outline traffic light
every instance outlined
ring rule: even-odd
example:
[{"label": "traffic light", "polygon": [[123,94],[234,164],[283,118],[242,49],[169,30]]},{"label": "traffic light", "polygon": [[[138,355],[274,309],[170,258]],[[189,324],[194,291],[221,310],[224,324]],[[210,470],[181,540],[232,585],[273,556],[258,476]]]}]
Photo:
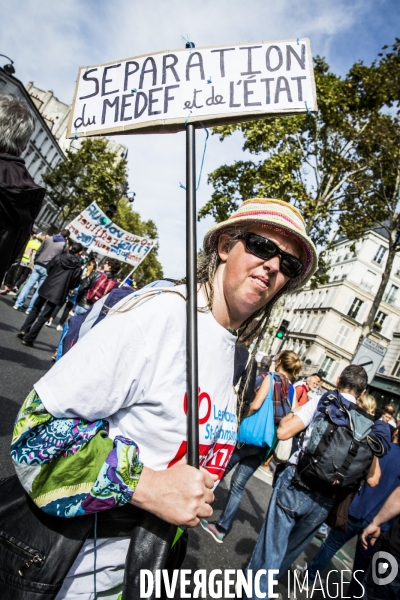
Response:
[{"label": "traffic light", "polygon": [[102,225],[106,225],[112,220],[117,209],[117,205],[112,203],[110,203],[108,208],[105,212],[106,217],[101,217],[100,221]]},{"label": "traffic light", "polygon": [[284,319],[281,323],[277,331],[276,336],[279,339],[283,339],[285,336],[286,335],[289,323],[290,322]]}]

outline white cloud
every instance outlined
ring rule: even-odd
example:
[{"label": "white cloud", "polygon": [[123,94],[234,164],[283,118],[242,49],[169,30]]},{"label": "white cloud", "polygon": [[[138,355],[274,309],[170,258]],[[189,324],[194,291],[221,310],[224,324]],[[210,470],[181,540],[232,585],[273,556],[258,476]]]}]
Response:
[{"label": "white cloud", "polygon": [[[356,0],[350,3],[346,0],[309,0],[305,2],[286,0],[205,0],[196,3],[185,0],[146,0],[78,1],[20,0],[16,3],[3,2],[0,26],[1,51],[15,60],[16,74],[24,83],[30,80],[43,89],[51,89],[62,101],[71,102],[78,66],[106,62],[150,52],[183,46],[182,36],[188,35],[199,46],[300,37],[310,37],[314,54],[327,55],[329,60],[342,50],[334,47],[335,37],[347,34],[352,41],[352,31],[363,19],[371,22],[371,14],[387,4],[386,0],[377,3],[370,0]],[[130,187],[138,194],[134,206],[144,218],[152,218],[157,224],[160,237],[160,256],[166,276],[181,276],[185,267],[184,239],[185,233],[185,193],[178,185],[185,180],[185,137],[182,133],[173,135],[128,136],[116,138],[129,147]],[[206,184],[207,174],[218,166],[242,158],[241,137],[237,134],[221,144],[216,136],[210,137],[198,199],[199,207],[208,200],[212,191]],[[213,221],[208,219],[199,222],[198,235],[200,240]],[[198,165],[200,161],[204,137],[203,132],[197,132]],[[355,55],[348,58],[348,66],[360,57]]]}]

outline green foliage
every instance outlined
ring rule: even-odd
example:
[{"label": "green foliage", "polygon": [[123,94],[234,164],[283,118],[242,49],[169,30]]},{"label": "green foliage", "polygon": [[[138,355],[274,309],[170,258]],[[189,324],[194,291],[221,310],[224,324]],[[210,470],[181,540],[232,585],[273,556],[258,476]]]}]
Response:
[{"label": "green foliage", "polygon": [[[225,220],[246,199],[253,197],[280,198],[297,206],[304,215],[308,233],[319,247],[325,248],[333,220],[346,206],[349,186],[365,180],[365,172],[369,172],[374,158],[369,151],[362,151],[369,143],[369,137],[383,108],[392,106],[395,100],[399,98],[400,66],[400,41],[396,40],[390,52],[384,54],[368,68],[361,62],[354,64],[346,77],[341,78],[331,72],[326,62],[320,56],[314,59],[314,68],[319,112],[315,115],[305,114],[296,116],[268,117],[257,121],[215,128],[214,133],[220,136],[221,141],[239,130],[244,136],[244,149],[255,155],[263,155],[259,161],[238,161],[231,165],[223,165],[210,174],[208,180],[215,188],[212,197],[199,213],[199,219],[210,214],[219,222]],[[318,277],[320,283],[328,280],[324,263]]]},{"label": "green foliage", "polygon": [[[113,219],[116,224],[127,231],[131,232],[141,237],[147,237],[155,240],[158,236],[156,225],[152,220],[142,221],[139,214],[131,209],[130,203],[124,198],[119,202],[117,211]],[[163,272],[162,267],[157,257],[158,251],[157,246],[148,253],[146,257],[133,274],[133,278],[142,285],[146,284],[163,277]],[[125,265],[119,274],[126,276],[132,269],[132,265]]]},{"label": "green foliage", "polygon": [[105,211],[110,203],[117,203],[121,197],[127,177],[127,164],[126,159],[117,158],[115,153],[107,148],[107,140],[103,138],[90,138],[83,141],[81,147],[76,151],[66,151],[66,160],[57,164],[55,168],[47,172],[43,177],[47,190],[48,197],[61,209],[60,216],[64,224],[70,221],[92,202],[95,201]]},{"label": "green foliage", "polygon": [[362,337],[367,336],[373,328],[375,316],[383,297],[392,270],[395,254],[400,251],[400,217],[399,213],[400,191],[400,120],[395,117],[379,114],[371,122],[367,133],[360,142],[358,152],[368,164],[361,177],[349,183],[342,206],[342,212],[339,219],[339,225],[349,239],[354,240],[361,238],[366,230],[372,227],[379,227],[388,237],[389,245],[386,263],[379,287],[368,315],[363,327]]}]

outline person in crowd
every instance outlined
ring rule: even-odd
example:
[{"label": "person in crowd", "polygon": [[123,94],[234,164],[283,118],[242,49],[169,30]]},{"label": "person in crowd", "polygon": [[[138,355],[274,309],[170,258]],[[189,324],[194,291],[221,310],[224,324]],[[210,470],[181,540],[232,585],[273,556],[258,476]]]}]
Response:
[{"label": "person in crowd", "polygon": [[34,257],[42,242],[41,241],[36,234],[32,234],[31,237],[24,250],[21,258],[8,271],[4,283],[5,287],[0,293],[2,295],[8,294],[11,296],[17,294],[19,288],[26,280],[32,270]]},{"label": "person in crowd", "polygon": [[22,251],[30,236],[34,222],[40,211],[45,194],[45,189],[34,182],[25,166],[25,161],[21,157],[35,128],[35,119],[29,107],[15,96],[7,94],[0,94],[0,285],[5,274]]},{"label": "person in crowd", "polygon": [[[374,415],[376,408],[376,402],[374,397],[368,394],[364,394],[359,398],[357,398],[356,403],[359,407],[363,408],[368,414]],[[328,525],[324,522],[319,529],[315,536],[317,539],[324,540],[328,537]],[[320,389],[318,388],[311,393],[315,394]],[[322,394],[318,394],[319,396]]]},{"label": "person in crowd", "polygon": [[[375,549],[374,557],[384,559],[385,563],[381,560],[370,560],[362,582],[366,593],[363,597],[369,600],[398,600],[400,594],[400,485],[392,493],[363,532],[361,536],[361,543],[366,552],[369,546]],[[392,520],[395,519],[392,527],[381,536],[382,525]],[[397,470],[397,481],[400,476],[399,470]],[[384,568],[380,571],[379,566]],[[390,566],[388,561],[390,556]]]},{"label": "person in crowd", "polygon": [[120,269],[120,263],[117,259],[109,258],[105,260],[103,271],[95,270],[83,279],[78,293],[75,314],[82,315],[86,313],[95,302],[110,292],[118,283],[116,276]]},{"label": "person in crowd", "polygon": [[361,396],[361,397],[357,399],[357,405],[364,409],[367,413],[373,416],[375,415],[376,407],[376,402],[375,397],[371,395],[366,393]]},{"label": "person in crowd", "polygon": [[32,297],[28,307],[25,313],[30,314],[39,295],[39,291],[41,286],[48,275],[47,266],[53,258],[62,253],[68,253],[68,242],[70,234],[69,230],[63,229],[57,234],[48,237],[44,240],[36,254],[34,261],[34,267],[30,276],[21,290],[13,307],[16,310],[25,311],[24,305],[27,298],[32,289],[36,286],[36,290]]},{"label": "person in crowd", "polygon": [[260,362],[257,366],[256,378],[255,383],[255,387],[254,389],[256,393],[259,389],[265,377],[269,373],[272,362],[272,356],[263,356]]},{"label": "person in crowd", "polygon": [[[355,494],[348,510],[347,523],[342,524],[341,528],[331,528],[327,538],[321,546],[310,564],[304,567],[296,566],[301,573],[308,572],[308,587],[313,586],[317,573],[321,574],[328,565],[335,554],[351,539],[356,536],[360,536],[364,528],[368,526],[374,516],[380,509],[386,500],[397,486],[399,482],[400,446],[400,429],[396,429],[392,439],[390,452],[378,460],[381,473],[378,485],[372,488],[364,482]],[[353,568],[353,573],[358,570],[357,579],[353,578],[347,593],[350,597],[361,597],[361,589],[358,582],[362,582],[363,574],[371,557],[363,551],[360,543],[358,542]],[[389,522],[382,526],[382,532],[387,531],[393,523]]]},{"label": "person in crowd", "polygon": [[383,409],[383,411],[382,420],[389,424],[389,426],[395,428],[397,427],[397,423],[394,417],[396,410],[394,406],[392,405],[386,405]]},{"label": "person in crowd", "polygon": [[[261,569],[277,569],[281,577],[312,539],[335,505],[336,501],[335,494],[321,490],[321,485],[314,489],[302,484],[298,477],[296,467],[300,452],[296,451],[290,458],[286,467],[278,476],[270,501],[266,517],[247,569],[255,573]],[[305,430],[302,447],[306,447],[312,435],[314,418],[320,401],[317,397],[283,418],[280,423],[277,433],[278,439],[288,439]],[[357,365],[348,365],[337,379],[336,386],[341,397],[349,403],[356,403],[356,399],[365,393],[368,379],[365,370]],[[388,451],[391,443],[386,424],[375,422],[369,436],[378,436],[380,444]],[[371,486],[376,485],[379,479],[379,464],[375,455],[366,479]],[[260,580],[260,591],[268,595],[268,579],[263,575]]]},{"label": "person in crowd", "polygon": [[50,315],[66,296],[69,290],[72,289],[78,285],[81,277],[81,263],[80,256],[83,251],[83,246],[79,243],[73,243],[69,249],[69,253],[58,254],[51,259],[47,266],[47,276],[40,288],[38,297],[31,312],[27,318],[17,336],[22,339],[22,344],[32,347],[41,329],[48,319]]},{"label": "person in crowd", "polygon": [[320,376],[316,372],[308,377],[304,380],[299,381],[294,384],[297,401],[297,406],[301,406],[307,403],[311,398],[315,390],[319,389],[321,384]]},{"label": "person in crowd", "polygon": [[[74,311],[77,301],[78,293],[80,288],[80,284],[77,288],[70,290],[66,299],[63,312],[56,327],[57,331],[62,331],[65,323],[69,317],[75,315]],[[95,257],[89,255],[88,258],[83,260],[83,265],[82,280],[89,276],[96,268],[96,261]],[[45,325],[51,327],[60,310],[63,306],[59,304],[54,310]],[[56,353],[53,354],[54,358]]]},{"label": "person in crowd", "polygon": [[[306,233],[304,221],[297,209],[286,202],[269,199],[246,200],[229,219],[212,227],[204,237],[204,255],[198,267],[198,300],[199,434],[200,470],[182,463],[187,449],[186,394],[186,288],[184,284],[131,294],[115,306],[104,319],[84,335],[35,386],[22,408],[16,423],[12,454],[21,483],[43,511],[74,519],[91,513],[131,504],[174,525],[196,526],[201,518],[208,518],[212,515],[213,487],[224,471],[234,447],[236,432],[236,398],[232,386],[235,344],[253,342],[252,360],[265,333],[273,305],[284,293],[302,287],[317,268],[316,249]],[[98,595],[122,586],[125,560],[129,546],[129,537],[117,537],[111,533],[106,540],[97,540],[96,582]],[[88,599],[93,590],[93,539],[85,540],[75,562],[63,551],[63,565],[71,565],[60,593],[67,600],[74,597],[76,586]],[[62,444],[63,434],[70,445],[72,430],[67,427],[70,420],[85,439],[84,452],[79,449],[69,456],[58,455],[60,480],[51,454],[44,453],[43,443],[50,443],[44,426],[58,432],[57,444]],[[103,434],[88,442],[90,431],[99,432],[99,427],[109,429],[109,438]],[[45,481],[52,494],[44,497],[39,481]],[[42,425],[46,413],[49,420],[40,427],[35,420],[38,414]],[[217,436],[222,426],[227,431],[223,439]],[[34,438],[40,457],[31,451]],[[13,535],[23,541],[23,532],[15,531]],[[124,585],[130,585],[128,571]],[[24,459],[29,445],[29,460]],[[62,468],[67,459],[70,466]]]},{"label": "person in crowd", "polygon": [[[243,492],[247,482],[261,464],[270,448],[238,443],[233,453],[224,475],[236,467],[230,483],[230,489],[223,512],[215,522],[209,522],[205,519],[201,519],[201,525],[218,543],[222,543],[233,521],[240,504]],[[275,371],[273,375],[275,424],[279,425],[279,419],[286,414],[279,411],[281,405],[286,405],[286,413],[291,410],[294,398],[294,389],[292,383],[296,380],[302,366],[302,362],[296,353],[292,351],[283,351],[275,358]],[[268,396],[270,389],[270,378],[266,376],[253,401],[247,409],[243,418],[247,417],[258,411]]]}]

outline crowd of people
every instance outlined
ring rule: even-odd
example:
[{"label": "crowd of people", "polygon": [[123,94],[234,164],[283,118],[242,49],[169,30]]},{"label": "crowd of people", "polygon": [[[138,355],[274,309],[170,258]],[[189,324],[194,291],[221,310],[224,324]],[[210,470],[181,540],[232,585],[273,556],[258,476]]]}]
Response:
[{"label": "crowd of people", "polygon": [[57,331],[63,331],[67,319],[75,315],[84,315],[96,301],[104,296],[121,283],[117,276],[121,266],[118,260],[111,258],[105,259],[100,263],[96,254],[88,253],[83,258],[84,247],[70,239],[69,229],[63,229],[58,233],[52,235],[40,234],[33,234],[23,251],[23,255],[12,264],[4,280],[4,288],[0,291],[1,295],[15,296],[13,308],[28,315],[17,334],[23,345],[32,347],[44,324],[51,328],[54,320],[63,307],[63,311],[57,326]]},{"label": "crowd of people", "polygon": [[[137,292],[118,288],[119,262],[109,258],[101,265],[71,238],[67,228],[50,235],[32,234],[32,225],[45,193],[28,174],[20,156],[34,128],[29,110],[13,97],[0,96],[0,280],[5,282],[1,295],[15,297],[14,309],[28,314],[17,335],[25,346],[33,346],[43,326],[51,325],[64,305],[60,326],[75,332],[54,366],[34,386],[17,415],[11,450],[17,476],[0,482],[0,526],[2,538],[18,549],[11,553],[6,542],[0,546],[2,596],[7,600],[90,600],[96,597],[130,600],[141,597],[138,569],[178,569],[184,560],[188,528],[199,525],[219,543],[223,543],[235,518],[247,481],[262,464],[274,469],[273,491],[262,527],[247,568],[248,585],[243,594],[250,599],[274,597],[270,571],[282,576],[290,568],[304,577],[309,590],[338,549],[352,537],[359,536],[350,591],[354,598],[400,598],[400,575],[381,586],[372,569],[375,550],[390,552],[399,567],[399,429],[393,405],[379,410],[373,398],[366,394],[367,374],[361,366],[349,365],[341,372],[333,389],[323,390],[320,373],[298,379],[304,364],[292,350],[264,360],[257,371],[255,358],[275,304],[284,294],[302,288],[317,270],[317,252],[306,231],[304,219],[296,207],[279,200],[258,198],[245,201],[232,216],[207,231],[197,271],[200,469],[187,465],[186,285],[184,280],[147,286]],[[324,524],[332,528],[310,565],[297,564],[296,560]],[[216,521],[211,520],[215,487],[234,468],[224,509]]]}]

